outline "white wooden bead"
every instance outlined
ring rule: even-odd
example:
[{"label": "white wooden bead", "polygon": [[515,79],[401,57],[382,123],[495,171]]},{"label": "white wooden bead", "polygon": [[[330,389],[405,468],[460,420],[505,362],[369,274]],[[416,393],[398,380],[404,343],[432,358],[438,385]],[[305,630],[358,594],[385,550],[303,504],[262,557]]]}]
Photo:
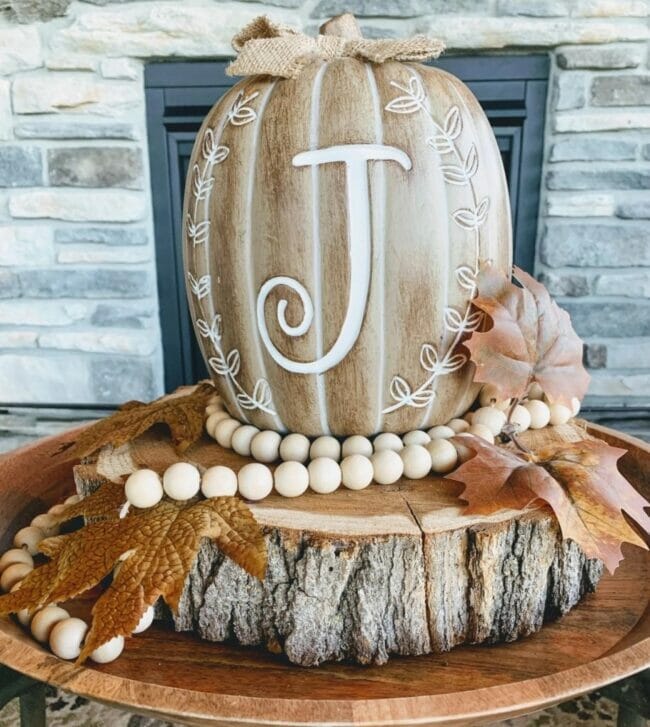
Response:
[{"label": "white wooden bead", "polygon": [[550,413],[549,423],[554,426],[565,424],[572,418],[572,412],[570,408],[558,403],[554,403],[549,405],[549,415]]},{"label": "white wooden bead", "polygon": [[530,412],[523,405],[517,405],[514,409],[510,417],[510,423],[518,425],[518,432],[523,432],[530,428],[531,420]]},{"label": "white wooden bead", "polygon": [[230,496],[236,495],[238,485],[237,480],[237,476],[233,469],[220,465],[208,468],[203,474],[201,480],[201,491],[206,498]]},{"label": "white wooden bead", "polygon": [[252,425],[244,425],[235,430],[232,436],[231,447],[236,453],[249,458],[251,454],[251,444],[254,437],[260,432],[259,428]]},{"label": "white wooden bead", "polygon": [[49,644],[52,651],[57,657],[68,660],[76,659],[81,652],[82,645],[88,629],[88,625],[81,619],[77,618],[65,618],[55,624],[50,633],[49,640]]},{"label": "white wooden bead", "polygon": [[360,490],[365,488],[372,482],[373,476],[373,466],[369,458],[361,454],[352,454],[342,460],[341,464],[342,482],[345,487],[352,490]]},{"label": "white wooden bead", "polygon": [[309,480],[309,487],[315,492],[322,494],[328,494],[335,491],[340,486],[342,477],[341,468],[338,462],[334,459],[326,457],[320,457],[311,460],[308,466]]},{"label": "white wooden bead", "polygon": [[576,417],[580,411],[581,407],[581,401],[577,397],[573,397],[571,400],[571,404],[572,416]]},{"label": "white wooden bead", "polygon": [[470,426],[468,422],[463,419],[455,418],[447,422],[446,426],[451,429],[457,434],[468,430]]},{"label": "white wooden bead", "polygon": [[214,405],[223,404],[222,398],[219,394],[215,392],[215,394],[210,397],[208,401],[208,405]]},{"label": "white wooden bead", "polygon": [[495,442],[495,438],[490,428],[484,424],[478,423],[471,426],[467,433],[479,437],[492,444]]},{"label": "white wooden bead", "polygon": [[25,548],[12,548],[4,553],[0,558],[0,574],[9,566],[13,564],[20,563],[26,564],[32,567],[34,565],[32,556]]},{"label": "white wooden bead", "polygon": [[241,468],[238,473],[238,485],[239,493],[246,499],[253,501],[262,500],[270,494],[273,488],[273,476],[270,468],[263,464],[257,463],[250,463]]},{"label": "white wooden bead", "polygon": [[439,425],[431,428],[427,432],[431,440],[438,439],[448,439],[456,435],[456,431],[448,426],[444,425]]},{"label": "white wooden bead", "polygon": [[163,498],[163,489],[160,477],[155,471],[148,469],[141,469],[131,474],[127,479],[125,485],[125,494],[126,498],[131,505],[138,508],[147,508],[155,506]]},{"label": "white wooden bead", "polygon": [[399,452],[389,449],[385,449],[374,453],[371,458],[373,470],[373,477],[376,482],[383,485],[392,484],[399,480],[403,473],[404,469],[404,464]]},{"label": "white wooden bead", "polygon": [[241,425],[239,421],[231,418],[227,418],[219,422],[214,428],[214,438],[221,447],[228,449],[230,449],[232,444],[232,437],[234,433]]},{"label": "white wooden bead", "polygon": [[12,587],[21,581],[27,574],[33,570],[33,567],[25,563],[14,563],[5,569],[0,576],[0,588],[6,593],[10,591]]},{"label": "white wooden bead", "polygon": [[208,417],[215,413],[225,411],[225,410],[222,404],[211,404],[206,407],[205,412],[206,416]]},{"label": "white wooden bead", "polygon": [[309,439],[304,435],[297,433],[293,433],[284,437],[281,442],[279,449],[280,458],[284,461],[293,461],[303,463],[307,461],[309,457],[309,453],[311,444]]},{"label": "white wooden bead", "polygon": [[486,426],[491,432],[495,438],[501,431],[506,422],[507,418],[505,413],[495,407],[488,406],[478,409],[474,414],[472,426],[479,424]]},{"label": "white wooden bead", "polygon": [[330,458],[335,460],[338,462],[341,456],[341,446],[338,440],[331,436],[321,436],[314,440],[310,448],[310,457],[312,460],[318,458]]},{"label": "white wooden bead", "polygon": [[535,399],[525,402],[524,406],[528,411],[531,416],[531,420],[530,429],[540,429],[548,425],[550,420],[550,411],[547,404],[540,400]]},{"label": "white wooden bead", "polygon": [[[31,612],[27,609],[22,609],[14,614],[17,620],[23,627],[28,628],[33,616],[33,612]],[[20,587],[20,582],[12,586],[11,592],[13,592]]]},{"label": "white wooden bead", "polygon": [[461,441],[463,437],[469,438],[466,432],[458,436],[458,441],[451,442],[457,452],[459,461],[461,464],[466,462],[473,457],[475,453],[470,447],[466,445]]},{"label": "white wooden bead", "polygon": [[401,438],[396,434],[388,432],[384,432],[376,436],[373,441],[373,447],[375,452],[378,452],[386,450],[390,450],[398,452],[405,446]]},{"label": "white wooden bead", "polygon": [[279,455],[279,448],[282,438],[280,434],[274,431],[266,430],[256,434],[251,443],[251,453],[254,459],[263,463],[271,463],[278,459]]},{"label": "white wooden bead", "polygon": [[445,439],[435,439],[425,446],[431,457],[431,467],[432,471],[438,474],[445,474],[450,472],[457,466],[459,459],[456,449],[452,443]]},{"label": "white wooden bead", "polygon": [[541,400],[544,394],[543,390],[537,382],[533,382],[530,386],[527,393],[527,398],[530,400]]},{"label": "white wooden bead", "polygon": [[482,408],[483,407],[493,406],[498,409],[503,410],[507,409],[510,405],[510,399],[504,399],[500,397],[495,386],[491,384],[487,384],[482,387],[479,397],[479,402]]},{"label": "white wooden bead", "polygon": [[68,611],[56,605],[50,605],[45,607],[34,615],[30,623],[31,633],[36,640],[42,643],[47,643],[54,625],[59,622],[70,617]]},{"label": "white wooden bead", "polygon": [[79,494],[75,494],[66,498],[63,503],[65,506],[79,503],[84,498]]},{"label": "white wooden bead", "polygon": [[275,490],[281,495],[285,497],[296,497],[303,494],[307,489],[309,485],[309,474],[307,468],[304,464],[296,461],[285,461],[276,467],[274,473],[274,482]]},{"label": "white wooden bead", "polygon": [[59,516],[64,512],[66,507],[65,503],[57,503],[48,509],[48,513],[55,516]]},{"label": "white wooden bead", "polygon": [[38,546],[45,537],[44,533],[39,527],[29,526],[19,530],[14,537],[13,544],[18,548],[25,548],[31,555],[35,555],[38,551]]},{"label": "white wooden bead", "polygon": [[430,442],[431,438],[426,431],[419,430],[413,430],[403,435],[402,439],[405,446],[414,445],[422,445],[424,446]]},{"label": "white wooden bead", "polygon": [[408,445],[400,452],[404,465],[404,476],[409,479],[419,479],[424,477],[430,472],[432,463],[431,456],[425,447],[421,445]]},{"label": "white wooden bead", "polygon": [[472,422],[474,413],[473,411],[468,411],[463,417],[463,419],[469,423],[471,426]]},{"label": "white wooden bead", "polygon": [[220,410],[209,415],[206,421],[205,426],[205,430],[214,440],[215,436],[215,428],[220,422],[231,418],[227,411]]},{"label": "white wooden bead", "polygon": [[141,633],[145,631],[150,627],[153,622],[155,614],[155,607],[152,605],[147,607],[140,620],[138,624],[132,633],[137,634]]},{"label": "white wooden bead", "polygon": [[341,455],[344,458],[355,454],[362,455],[369,458],[373,452],[373,446],[369,439],[360,435],[353,435],[343,440]]},{"label": "white wooden bead", "polygon": [[112,662],[120,656],[124,649],[125,640],[123,636],[119,635],[112,638],[112,639],[98,647],[90,653],[90,659],[96,663],[103,664]]},{"label": "white wooden bead", "polygon": [[168,497],[174,500],[181,501],[186,501],[196,496],[199,492],[201,481],[201,476],[199,471],[196,466],[186,462],[176,462],[165,470],[162,480],[164,491]]}]

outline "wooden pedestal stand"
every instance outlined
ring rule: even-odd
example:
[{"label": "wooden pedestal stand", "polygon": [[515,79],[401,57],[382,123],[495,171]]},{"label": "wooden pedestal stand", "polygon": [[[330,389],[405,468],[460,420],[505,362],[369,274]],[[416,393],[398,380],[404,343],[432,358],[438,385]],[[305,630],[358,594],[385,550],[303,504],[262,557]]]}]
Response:
[{"label": "wooden pedestal stand", "polygon": [[[311,670],[290,665],[285,656],[271,654],[262,649],[210,643],[159,625],[130,640],[122,657],[110,664],[80,668],[56,658],[9,619],[0,619],[0,662],[21,672],[88,697],[166,719],[191,724],[359,725],[474,724],[526,713],[615,681],[650,665],[650,556],[637,548],[625,547],[626,559],[613,577],[605,574],[596,592],[563,618],[546,625],[539,633],[514,643],[485,646],[464,646],[441,655],[393,658],[383,666],[360,666],[348,663],[329,663]],[[50,455],[69,434],[35,444],[0,460],[0,547],[9,547],[13,533],[33,516],[73,490],[69,465],[51,460]],[[460,530],[457,514],[448,513],[453,527],[436,531],[428,527],[418,485],[411,499],[397,490],[389,495],[409,502],[411,518],[402,512],[393,549],[420,538],[423,553],[445,532]],[[650,448],[637,440],[594,426],[591,433],[630,451],[621,462],[624,473],[647,496],[650,486]],[[274,528],[288,535],[280,542],[289,545],[289,533],[309,532],[291,543],[298,553],[301,540],[308,538],[302,557],[287,561],[297,574],[319,541],[332,552],[338,539],[326,533],[315,534],[313,524],[289,527],[291,507],[285,500]],[[483,525],[465,523],[476,539],[504,544],[514,542],[496,534],[504,526],[496,522]],[[361,554],[370,543],[339,552],[338,559],[355,565],[357,581],[363,573]],[[503,582],[519,582],[518,565],[518,548],[511,545],[513,567],[502,572]],[[407,560],[386,577],[404,582]],[[355,531],[355,539],[368,537],[383,548],[387,538]],[[269,501],[259,507],[258,516],[276,517]],[[399,603],[397,592],[386,586],[384,602]],[[333,522],[347,522],[341,511],[325,513]],[[302,580],[304,600],[310,597],[311,580]],[[515,516],[528,529],[532,514]],[[424,524],[419,534],[413,531],[413,522]],[[302,601],[285,599],[290,609]],[[541,519],[536,527],[551,534]],[[363,597],[364,587],[349,591]],[[436,621],[428,614],[425,627]],[[454,552],[450,544],[441,554]],[[325,509],[331,496],[322,497]],[[188,597],[198,594],[191,585]],[[480,622],[468,620],[470,629]],[[418,601],[401,598],[407,605]],[[219,572],[224,566],[212,561]],[[406,612],[401,621],[410,622]]]}]

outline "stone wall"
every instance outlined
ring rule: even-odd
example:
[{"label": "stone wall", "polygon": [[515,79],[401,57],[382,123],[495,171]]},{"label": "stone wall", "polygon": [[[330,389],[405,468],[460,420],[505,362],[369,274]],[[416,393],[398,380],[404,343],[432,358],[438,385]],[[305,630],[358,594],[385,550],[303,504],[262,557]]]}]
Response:
[{"label": "stone wall", "polygon": [[645,394],[650,384],[650,80],[648,68],[648,6],[643,0],[280,0],[268,5],[202,0],[125,2],[121,0],[7,0],[15,9],[0,15],[0,401],[111,403],[134,397],[150,398],[162,391],[162,364],[156,294],[153,232],[145,122],[143,67],[148,59],[224,57],[230,55],[230,37],[247,21],[264,10],[279,20],[314,31],[321,19],[346,9],[357,13],[368,36],[429,33],[445,38],[450,52],[550,52],[552,63],[537,271],[574,316],[577,329],[588,341],[587,358],[594,375],[592,394],[614,397]]}]

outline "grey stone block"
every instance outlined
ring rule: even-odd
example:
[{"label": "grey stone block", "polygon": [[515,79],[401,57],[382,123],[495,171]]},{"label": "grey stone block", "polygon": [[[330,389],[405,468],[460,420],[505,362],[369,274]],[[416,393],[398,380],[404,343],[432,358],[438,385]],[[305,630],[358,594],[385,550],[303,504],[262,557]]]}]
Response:
[{"label": "grey stone block", "polygon": [[23,139],[64,139],[68,140],[85,139],[121,139],[134,140],[138,138],[138,132],[132,124],[115,122],[105,123],[80,123],[61,121],[50,121],[46,122],[27,122],[19,123],[14,126],[15,137]]},{"label": "grey stone block", "polygon": [[586,81],[585,74],[576,72],[568,72],[555,76],[553,83],[553,106],[557,111],[575,109],[583,107],[586,102]]},{"label": "grey stone block", "polygon": [[603,190],[618,189],[622,190],[643,189],[650,189],[650,170],[639,168],[618,169],[603,168],[599,169],[571,169],[551,170],[546,177],[546,187],[551,190]]},{"label": "grey stone block", "polygon": [[616,211],[617,216],[626,219],[650,219],[650,200],[645,199],[623,202],[618,205]]},{"label": "grey stone block", "polygon": [[642,148],[642,154],[644,159],[649,160],[650,160],[650,144],[644,144]]},{"label": "grey stone block", "polygon": [[389,17],[400,18],[439,13],[453,13],[470,12],[474,14],[486,12],[489,5],[488,0],[346,0],[321,0],[312,12],[311,17],[321,18],[330,17],[345,12],[350,12],[360,17]]},{"label": "grey stone block", "polygon": [[552,145],[550,155],[550,161],[606,161],[635,160],[636,154],[637,142],[602,136],[594,136],[592,137],[572,137],[559,140]]},{"label": "grey stone block", "polygon": [[90,362],[90,378],[96,402],[118,404],[134,399],[147,401],[155,398],[154,375],[151,362],[147,359],[118,357],[106,357]]},{"label": "grey stone block", "polygon": [[142,158],[140,150],[123,147],[83,147],[71,148],[67,147],[47,150],[49,181],[52,186],[101,187],[116,187],[138,189],[143,187],[143,177]]},{"label": "grey stone block", "polygon": [[14,273],[7,270],[0,270],[0,299],[17,298],[20,294],[20,285],[18,279]]},{"label": "grey stone block", "polygon": [[599,369],[606,368],[607,364],[607,346],[601,343],[588,343],[584,345],[583,352],[583,357],[584,363],[588,368],[595,369]]},{"label": "grey stone block", "polygon": [[151,293],[151,283],[148,274],[143,271],[94,268],[73,270],[43,269],[20,271],[18,275],[23,296],[42,298],[138,298],[145,297]]},{"label": "grey stone block", "polygon": [[577,45],[560,48],[557,53],[557,62],[559,67],[565,69],[616,69],[635,68],[641,64],[645,56],[645,47],[631,44],[627,45],[622,44],[618,45],[601,45],[585,46]]},{"label": "grey stone block", "polygon": [[148,243],[148,236],[145,229],[138,227],[76,227],[60,228],[54,230],[54,241],[59,244],[78,243],[101,244],[114,246],[133,245],[143,245]]},{"label": "grey stone block", "polygon": [[647,225],[631,223],[615,225],[593,224],[558,223],[546,225],[540,245],[540,258],[543,263],[552,267],[574,266],[615,267],[650,265],[650,241],[648,234]]},{"label": "grey stone block", "polygon": [[152,314],[151,310],[138,310],[124,306],[105,304],[99,304],[95,310],[91,318],[92,325],[103,327],[128,328],[141,329],[145,327],[145,319],[150,318]]},{"label": "grey stone block", "polygon": [[11,0],[10,6],[12,13],[20,23],[31,23],[41,21],[47,21],[65,15],[68,8],[72,0]]},{"label": "grey stone block", "polygon": [[591,286],[589,277],[585,275],[572,273],[564,274],[552,272],[544,272],[539,276],[540,280],[548,289],[553,296],[557,296],[580,297],[589,295],[591,291]]},{"label": "grey stone block", "polygon": [[650,75],[630,75],[628,76],[604,76],[593,79],[591,87],[591,105],[596,106],[637,106],[650,105]]},{"label": "grey stone block", "polygon": [[0,187],[21,187],[40,186],[43,182],[42,162],[40,150],[36,148],[10,145],[0,146]]},{"label": "grey stone block", "polygon": [[601,301],[562,301],[562,307],[569,312],[574,327],[579,336],[584,338],[591,337],[604,337],[621,338],[631,336],[650,336],[650,301],[621,302]]},{"label": "grey stone block", "polygon": [[565,16],[569,14],[570,9],[568,0],[499,0],[497,7],[498,13],[502,15],[518,15],[536,17],[554,17]]}]

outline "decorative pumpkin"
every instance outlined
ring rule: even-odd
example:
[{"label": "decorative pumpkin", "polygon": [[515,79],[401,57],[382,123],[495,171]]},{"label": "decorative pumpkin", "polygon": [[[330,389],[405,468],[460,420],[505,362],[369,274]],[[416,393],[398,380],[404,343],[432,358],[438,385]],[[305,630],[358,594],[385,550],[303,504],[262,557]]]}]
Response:
[{"label": "decorative pumpkin", "polygon": [[[442,423],[465,412],[477,394],[467,356],[459,345],[468,332],[481,325],[481,313],[471,307],[479,263],[488,260],[504,271],[510,269],[512,245],[508,193],[499,151],[487,118],[469,89],[448,72],[427,66],[384,59],[410,57],[402,46],[421,41],[363,41],[347,15],[324,25],[325,34],[314,39],[268,24],[250,43],[253,70],[269,43],[282,43],[275,50],[302,49],[286,62],[288,78],[252,74],[237,84],[215,104],[201,127],[192,156],[185,198],[185,260],[189,301],[198,338],[216,385],[232,416],[264,428],[302,432],[307,435],[400,432]],[[251,61],[241,55],[235,65]]]}]

